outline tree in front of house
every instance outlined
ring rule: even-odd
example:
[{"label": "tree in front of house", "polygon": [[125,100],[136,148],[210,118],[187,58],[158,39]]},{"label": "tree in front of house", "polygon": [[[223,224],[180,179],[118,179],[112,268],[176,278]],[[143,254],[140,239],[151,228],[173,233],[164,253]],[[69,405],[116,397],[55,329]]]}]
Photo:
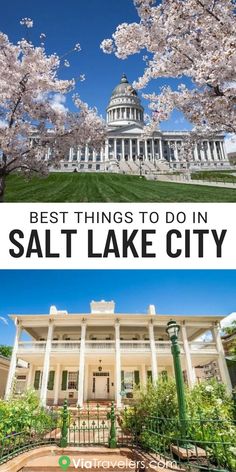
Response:
[{"label": "tree in front of house", "polygon": [[[12,43],[6,34],[0,32],[0,170],[0,200],[3,200],[7,175],[17,171],[23,173],[28,177],[35,173],[42,175],[46,174],[50,165],[57,165],[61,158],[67,154],[70,146],[76,146],[88,144],[95,148],[101,145],[104,139],[106,127],[104,121],[97,114],[96,110],[91,108],[76,95],[74,97],[74,103],[78,109],[77,113],[69,112],[63,104],[66,95],[75,88],[75,80],[62,80],[58,77],[61,66],[69,66],[68,60],[61,59],[55,54],[47,55],[44,43],[34,46],[30,40],[22,39],[16,44]],[[25,18],[20,22],[27,28],[31,28],[33,24],[31,19]],[[52,151],[50,161],[45,161],[45,156],[48,146]],[[72,50],[76,51],[81,50],[78,43]],[[44,34],[40,37],[44,42]]]},{"label": "tree in front of house", "polygon": [[7,345],[0,345],[0,355],[1,355],[7,358],[10,358],[12,354],[12,347]]},{"label": "tree in front of house", "polygon": [[145,69],[143,74],[137,81],[134,86],[138,88],[144,88],[152,79],[185,78],[189,79],[189,86],[181,84],[176,91],[168,87],[163,87],[160,94],[155,93],[144,96],[150,100],[150,107],[153,113],[153,125],[167,119],[174,108],[181,110],[189,121],[193,123],[200,134],[212,130],[220,130],[232,133],[236,133],[236,33],[235,24],[236,18],[235,1],[227,0],[163,0],[159,2],[152,0],[134,0],[140,20],[138,23],[124,23],[118,26],[111,39],[106,39],[102,42],[101,47],[105,53],[115,53],[118,58],[124,59],[133,54],[144,52]]}]

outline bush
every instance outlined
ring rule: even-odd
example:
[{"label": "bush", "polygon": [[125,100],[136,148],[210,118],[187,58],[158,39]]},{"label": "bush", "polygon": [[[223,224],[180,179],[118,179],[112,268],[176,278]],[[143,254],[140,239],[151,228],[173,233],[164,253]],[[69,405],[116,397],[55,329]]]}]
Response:
[{"label": "bush", "polygon": [[21,395],[18,399],[13,398],[8,401],[0,400],[0,441],[7,436],[12,434],[30,431],[34,431],[40,433],[48,431],[53,427],[56,417],[40,406],[38,397],[34,391],[29,391]]},{"label": "bush", "polygon": [[[226,392],[225,386],[215,380],[199,383],[191,390],[186,387],[186,403],[189,420],[187,424],[187,440],[207,450],[207,455],[212,463],[224,467],[228,467],[229,470],[236,470],[236,460],[235,451],[233,448],[233,439],[236,435],[236,426],[233,420],[233,401]],[[125,410],[122,416],[122,427],[131,432],[136,432],[137,438],[143,447],[156,450],[161,453],[166,454],[170,449],[170,444],[175,443],[180,444],[181,438],[177,403],[176,388],[174,380],[165,380],[161,379],[154,385],[148,384],[147,388],[136,392],[134,396],[134,406]]]}]

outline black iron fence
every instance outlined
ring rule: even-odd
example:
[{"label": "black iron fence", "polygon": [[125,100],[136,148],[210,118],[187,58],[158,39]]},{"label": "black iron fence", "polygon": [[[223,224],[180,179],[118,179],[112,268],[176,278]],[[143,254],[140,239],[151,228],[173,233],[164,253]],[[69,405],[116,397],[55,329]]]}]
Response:
[{"label": "black iron fence", "polygon": [[224,420],[216,415],[210,418],[201,417],[200,411],[197,418],[189,419],[184,428],[177,418],[166,418],[155,416],[149,416],[143,421],[132,415],[133,421],[129,421],[130,408],[126,409],[121,412],[116,412],[113,403],[108,407],[103,407],[99,405],[92,407],[89,404],[82,408],[68,409],[66,400],[62,409],[48,410],[47,415],[43,415],[42,420],[37,416],[22,430],[7,430],[0,433],[0,465],[16,456],[33,448],[49,444],[53,444],[64,448],[68,446],[96,446],[103,445],[112,448],[126,446],[138,447],[146,451],[155,453],[163,461],[168,460],[180,464],[181,468],[189,471],[236,472],[236,426],[235,419],[229,420]]}]

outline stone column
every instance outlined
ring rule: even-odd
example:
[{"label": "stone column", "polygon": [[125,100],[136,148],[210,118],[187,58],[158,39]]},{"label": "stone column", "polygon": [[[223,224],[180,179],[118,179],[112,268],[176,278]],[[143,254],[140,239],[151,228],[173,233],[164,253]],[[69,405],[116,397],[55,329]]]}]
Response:
[{"label": "stone column", "polygon": [[114,159],[117,159],[117,140],[115,137],[114,142]]},{"label": "stone column", "polygon": [[109,157],[109,144],[108,139],[106,139],[105,146],[105,161],[108,161]]},{"label": "stone column", "polygon": [[152,380],[154,384],[157,381],[158,377],[157,361],[156,348],[155,341],[153,324],[152,321],[150,321],[149,326],[149,335],[151,354],[151,360],[152,376]]},{"label": "stone column", "polygon": [[8,400],[11,395],[13,387],[15,375],[17,364],[17,355],[20,336],[22,331],[21,324],[17,319],[15,321],[16,331],[14,343],[11,359],[9,370],[6,387],[5,394],[5,399]]},{"label": "stone column", "polygon": [[151,140],[152,150],[152,159],[154,162],[155,158],[155,148],[154,139]]},{"label": "stone column", "polygon": [[129,142],[130,155],[129,158],[130,156],[129,160],[132,160],[132,154],[133,156],[132,149],[132,139],[130,139]]},{"label": "stone column", "polygon": [[174,149],[175,161],[178,162],[179,160],[178,155],[178,151],[177,142],[175,141],[174,145]]},{"label": "stone column", "polygon": [[207,141],[207,150],[208,160],[211,161],[213,160],[212,157],[210,143],[211,142]]},{"label": "stone column", "polygon": [[44,360],[42,378],[42,380],[40,392],[40,401],[42,406],[46,406],[47,396],[47,388],[49,375],[50,367],[51,344],[53,332],[53,323],[50,319],[49,321],[49,325],[48,330],[47,340],[45,349]]},{"label": "stone column", "polygon": [[140,141],[141,140],[137,139],[137,155],[140,156]]},{"label": "stone column", "polygon": [[194,161],[197,162],[199,161],[198,152],[197,143],[194,147],[193,154],[194,152]]},{"label": "stone column", "polygon": [[54,390],[54,405],[57,405],[58,403],[59,396],[60,384],[60,380],[61,368],[60,364],[57,364],[56,367],[55,375]]},{"label": "stone column", "polygon": [[125,160],[125,143],[124,139],[121,140],[122,144],[122,160]]},{"label": "stone column", "polygon": [[159,141],[160,158],[162,161],[163,158],[163,143],[161,138]]},{"label": "stone column", "polygon": [[85,162],[88,162],[89,150],[88,146],[86,143],[85,150]]},{"label": "stone column", "polygon": [[220,145],[222,157],[222,160],[226,160],[226,153],[224,147],[224,142],[222,141],[220,141]]},{"label": "stone column", "polygon": [[73,158],[73,148],[70,148],[69,151],[69,162],[72,162]]},{"label": "stone column", "polygon": [[185,353],[186,365],[188,384],[190,388],[192,388],[194,384],[196,379],[195,380],[194,372],[191,359],[191,355],[188,341],[187,336],[187,332],[185,324],[181,325],[181,330],[183,342],[184,351]]},{"label": "stone column", "polygon": [[229,393],[232,391],[232,386],[230,377],[225,358],[224,348],[223,347],[220,335],[219,327],[218,326],[214,326],[213,331],[213,335],[216,345],[216,347],[218,355],[218,363],[221,377],[222,381],[226,386],[227,389]]},{"label": "stone column", "polygon": [[120,408],[122,403],[121,392],[121,363],[120,342],[120,327],[119,320],[116,320],[115,325],[115,376],[116,380],[115,385],[115,393],[116,405],[119,409]]},{"label": "stone column", "polygon": [[214,158],[216,161],[219,160],[217,152],[216,145],[215,141],[213,141],[213,150]]},{"label": "stone column", "polygon": [[80,352],[79,372],[78,393],[78,400],[77,402],[78,406],[82,407],[83,406],[84,396],[84,384],[85,364],[85,346],[86,328],[86,324],[84,320],[81,326],[81,331]]},{"label": "stone column", "polygon": [[145,151],[145,155],[144,159],[147,160],[148,158],[148,151],[147,140],[144,141]]}]

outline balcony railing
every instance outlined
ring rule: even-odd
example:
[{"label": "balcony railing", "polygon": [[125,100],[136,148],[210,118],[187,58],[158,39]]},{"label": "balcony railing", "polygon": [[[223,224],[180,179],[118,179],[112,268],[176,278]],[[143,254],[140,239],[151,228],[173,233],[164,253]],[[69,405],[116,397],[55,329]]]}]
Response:
[{"label": "balcony railing", "polygon": [[104,341],[99,341],[95,340],[97,341],[87,341],[85,344],[86,353],[92,351],[93,352],[97,350],[100,350],[104,352],[104,351],[111,352],[115,351],[115,341],[108,340]]},{"label": "balcony railing", "polygon": [[[126,340],[128,341],[120,340],[120,348],[122,353],[149,353],[151,349],[150,348],[150,341]],[[90,340],[85,342],[85,349],[87,353],[95,353],[96,351],[107,352],[115,352],[115,340]],[[80,352],[80,340],[70,340],[66,341],[62,340],[63,341],[52,341],[51,348],[52,353],[53,352],[61,353]],[[46,341],[23,341],[19,342],[18,353],[21,354],[33,353],[35,354],[44,352],[46,347]],[[217,352],[216,346],[214,342],[190,342],[189,346],[191,354],[216,354]],[[167,341],[155,341],[155,345],[157,354],[171,354],[171,343]],[[185,353],[184,352],[183,342],[179,342],[181,354]]]},{"label": "balcony railing", "polygon": [[206,353],[217,353],[216,344],[213,342],[192,342],[189,344],[191,353],[205,354]]},{"label": "balcony railing", "polygon": [[[168,341],[156,341],[155,344],[157,353],[171,354],[171,343]],[[182,342],[179,342],[180,350],[181,353],[184,353],[183,344]]]},{"label": "balcony railing", "polygon": [[39,353],[44,351],[46,346],[46,341],[39,341],[35,342],[29,341],[25,341],[23,342],[19,342],[18,348],[18,352],[20,353],[22,352],[29,353],[27,352],[32,352],[36,353],[39,352]]},{"label": "balcony railing", "polygon": [[80,341],[53,341],[51,347],[51,351],[57,351],[55,352],[62,351],[66,351],[64,352],[71,351],[79,351],[80,349]]},{"label": "balcony railing", "polygon": [[122,352],[135,352],[139,351],[144,352],[150,352],[150,343],[148,340],[147,342],[143,341],[136,341],[132,340],[134,341],[120,341],[120,348]]}]

